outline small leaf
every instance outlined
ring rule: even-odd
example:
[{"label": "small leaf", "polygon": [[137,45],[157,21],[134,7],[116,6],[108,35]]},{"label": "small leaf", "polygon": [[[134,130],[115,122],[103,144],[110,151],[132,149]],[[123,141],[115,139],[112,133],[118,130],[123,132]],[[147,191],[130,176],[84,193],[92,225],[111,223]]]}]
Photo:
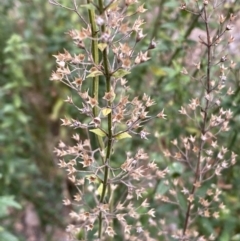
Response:
[{"label": "small leaf", "polygon": [[184,171],[184,167],[181,163],[177,162],[173,162],[170,166],[169,164],[169,171],[170,175],[177,175],[177,176],[183,173]]},{"label": "small leaf", "polygon": [[107,44],[105,43],[99,43],[98,45],[98,49],[99,48],[102,53],[103,51],[107,46]]},{"label": "small leaf", "polygon": [[53,110],[50,116],[50,119],[53,121],[57,120],[59,118],[59,114],[64,103],[62,100],[63,99],[58,99],[55,103],[53,107]]},{"label": "small leaf", "polygon": [[198,129],[194,127],[188,127],[184,128],[187,129],[185,130],[192,134],[199,135],[200,133],[199,134],[199,129]]},{"label": "small leaf", "polygon": [[164,195],[166,193],[168,193],[166,192],[170,189],[169,185],[167,185],[163,182],[165,181],[162,181],[158,184],[156,192],[157,193],[161,195]]},{"label": "small leaf", "polygon": [[99,136],[103,137],[107,135],[100,129],[99,128],[95,129],[89,130]]},{"label": "small leaf", "polygon": [[102,113],[105,117],[106,116],[110,113],[111,113],[112,110],[109,108],[104,108],[102,109]]},{"label": "small leaf", "polygon": [[153,67],[150,67],[151,72],[156,76],[159,77],[166,76],[167,75],[166,71],[163,70],[163,69],[156,66],[151,66]]},{"label": "small leaf", "polygon": [[118,134],[114,137],[118,140],[128,138],[132,138],[132,136],[126,132]]},{"label": "small leaf", "polygon": [[[98,188],[97,190],[97,194],[101,196],[103,191],[103,183],[101,183]],[[105,194],[109,193],[108,192],[108,189],[107,187]]]},{"label": "small leaf", "polygon": [[121,69],[117,70],[117,71],[113,73],[113,76],[117,78],[121,78],[125,76],[126,75],[130,74],[131,72],[128,71],[123,69]]},{"label": "small leaf", "polygon": [[101,196],[102,194],[103,188],[103,184],[101,183],[98,188],[97,190],[97,194]]},{"label": "small leaf", "polygon": [[100,71],[94,71],[92,72],[88,75],[85,77],[87,78],[99,76],[104,74]]},{"label": "small leaf", "polygon": [[187,208],[187,201],[185,195],[182,194],[184,193],[178,193],[178,201],[182,208],[184,208],[185,211]]}]

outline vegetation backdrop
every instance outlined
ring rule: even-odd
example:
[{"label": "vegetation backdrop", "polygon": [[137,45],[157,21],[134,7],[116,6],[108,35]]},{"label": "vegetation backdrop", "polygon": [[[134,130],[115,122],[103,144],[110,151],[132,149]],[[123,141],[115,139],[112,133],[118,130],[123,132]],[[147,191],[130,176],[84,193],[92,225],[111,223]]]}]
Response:
[{"label": "vegetation backdrop", "polygon": [[[49,81],[52,71],[55,67],[55,60],[53,56],[65,49],[72,51],[74,47],[65,33],[71,29],[79,29],[81,25],[76,14],[59,7],[55,7],[47,1],[37,0],[2,0],[0,6],[0,140],[0,241],[66,241],[65,228],[69,221],[69,207],[63,206],[62,201],[64,197],[69,195],[74,188],[64,172],[58,168],[56,158],[53,151],[60,139],[69,142],[73,133],[68,129],[61,126],[60,118],[77,114],[75,110],[62,101],[72,92],[66,86]],[[149,10],[143,15],[147,25],[145,29],[146,37],[140,44],[141,49],[147,48],[150,40],[154,38],[158,45],[151,53],[151,59],[132,71],[128,78],[133,94],[145,93],[153,98],[156,103],[151,110],[152,114],[164,109],[167,116],[167,121],[154,121],[149,124],[147,131],[153,134],[147,141],[132,138],[115,158],[117,160],[132,148],[141,147],[149,151],[150,158],[155,160],[158,166],[170,168],[172,177],[189,175],[178,162],[168,160],[162,152],[167,148],[171,149],[171,141],[184,134],[193,134],[197,132],[189,121],[183,118],[178,112],[182,105],[187,104],[194,94],[198,95],[198,88],[188,77],[181,74],[183,66],[189,68],[203,50],[195,47],[203,30],[202,24],[197,17],[186,11],[180,11],[178,0],[151,0],[138,2],[145,2],[144,7]],[[198,224],[203,234],[216,233],[219,241],[240,240],[240,165],[238,161],[237,164],[224,172],[216,183],[223,191],[222,197],[226,208],[217,220],[199,219]],[[227,81],[232,87],[234,94],[225,98],[223,104],[224,109],[232,108],[233,118],[230,123],[230,130],[221,136],[222,143],[230,150],[240,155],[239,141],[240,119],[240,70],[239,57],[240,45],[240,23],[238,18],[232,31],[236,41],[227,50],[227,57],[237,63],[234,70],[229,71]],[[155,209],[157,218],[170,215],[174,219],[178,216],[173,210],[171,205],[163,204],[154,201],[153,197],[162,191],[160,182],[154,190],[150,190],[148,198]],[[222,14],[228,16],[233,12],[239,17],[240,5],[238,1],[225,0],[220,10]],[[61,4],[68,5],[69,0],[62,0]]]}]

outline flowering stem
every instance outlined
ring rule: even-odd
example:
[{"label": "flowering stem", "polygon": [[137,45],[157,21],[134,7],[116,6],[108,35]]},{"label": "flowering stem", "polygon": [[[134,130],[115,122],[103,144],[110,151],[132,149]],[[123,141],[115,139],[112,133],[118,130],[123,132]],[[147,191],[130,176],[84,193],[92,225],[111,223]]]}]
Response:
[{"label": "flowering stem", "polygon": [[[99,63],[99,62],[98,41],[96,36],[97,32],[97,29],[95,19],[95,15],[94,10],[91,9],[87,12],[89,12],[89,18],[91,26],[92,38],[92,51],[93,59],[96,65],[100,64]],[[103,187],[100,200],[101,204],[103,202],[105,195],[107,186],[108,174],[108,168],[109,167],[105,166],[104,176]],[[96,76],[93,79],[93,96],[98,102],[99,90],[99,78],[100,77]],[[102,236],[102,212],[100,212],[99,217],[99,231],[98,235],[100,239]],[[103,150],[105,149],[103,141],[101,137],[97,136],[100,148]],[[111,143],[110,145],[108,141],[107,153],[106,158],[104,162],[105,162],[106,165],[106,162],[109,158],[110,155],[109,150],[111,150]],[[98,111],[96,106],[95,108],[94,106],[93,111],[95,118],[98,114]],[[107,84],[107,89],[110,89],[110,78],[109,81],[107,77],[106,76]],[[105,63],[105,58],[107,58],[106,54],[107,53],[103,54],[104,60],[104,65]],[[102,3],[100,0],[99,3],[100,9],[102,9]],[[108,133],[109,137],[109,141],[112,134],[111,132]],[[105,64],[104,67],[106,72],[108,68],[107,69]],[[108,124],[109,122],[109,115],[108,117]],[[90,0],[88,0],[88,3],[90,3]]]},{"label": "flowering stem", "polygon": [[[104,176],[103,185],[102,191],[100,199],[100,203],[103,203],[104,201],[105,196],[108,184],[109,166],[106,164],[110,162],[111,151],[112,149],[112,139],[113,135],[112,130],[112,112],[110,112],[107,117],[108,119],[108,135],[107,150],[105,160]],[[104,73],[106,81],[106,92],[110,92],[111,88],[111,75],[108,62],[108,56],[107,49],[106,47],[103,51],[102,55],[103,59]],[[99,220],[99,238],[101,238],[102,232],[102,214],[100,211]],[[100,15],[104,12],[103,2],[104,1],[100,0],[98,1],[99,5]],[[103,35],[105,32],[105,24],[104,23],[101,27],[101,31]],[[108,108],[112,107],[111,106],[111,101],[108,101]]]},{"label": "flowering stem", "polygon": [[[95,19],[95,14],[94,10],[90,9],[91,10],[88,10],[90,25],[91,25],[92,39],[92,48],[91,52],[92,52],[93,59],[96,65],[100,64],[99,63],[98,43],[97,36],[97,29]],[[94,78],[93,76],[93,88],[92,86],[93,98],[95,98],[98,102],[99,88],[99,76],[95,76]],[[102,138],[103,137],[97,136],[98,142],[101,149],[102,150],[104,150],[104,144]],[[93,112],[95,117],[98,116],[98,110],[96,106],[93,107]],[[88,0],[88,4],[92,1]]]},{"label": "flowering stem", "polygon": [[[207,66],[206,87],[206,91],[208,95],[211,91],[210,86],[210,82],[211,62],[211,48],[212,46],[210,36],[208,20],[206,10],[206,6],[204,6],[203,9],[205,26],[206,30],[207,38],[207,44],[206,42],[207,50]],[[192,188],[190,195],[194,195],[196,188],[197,188],[195,184],[200,180],[201,173],[200,166],[202,154],[204,143],[205,145],[205,140],[202,140],[200,136],[200,147],[198,152],[197,165],[195,173],[195,176]],[[206,132],[206,128],[208,115],[209,101],[210,100],[206,99],[206,103],[203,111],[204,113],[203,119],[203,123],[201,129],[201,133],[203,136]],[[189,200],[186,214],[185,219],[183,231],[182,233],[183,237],[185,236],[189,223],[190,213],[192,205],[192,204],[191,200]]]}]

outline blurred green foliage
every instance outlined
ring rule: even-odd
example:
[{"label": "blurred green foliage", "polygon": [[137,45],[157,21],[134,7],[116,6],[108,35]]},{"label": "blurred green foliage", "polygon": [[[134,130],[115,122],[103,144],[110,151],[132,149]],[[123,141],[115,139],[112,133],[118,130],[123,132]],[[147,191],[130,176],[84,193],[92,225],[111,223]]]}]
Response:
[{"label": "blurred green foliage", "polygon": [[[0,219],[3,224],[0,228],[0,239],[5,241],[26,240],[24,232],[17,235],[18,239],[11,233],[16,233],[13,223],[19,221],[19,210],[12,216],[8,215],[7,207],[20,208],[21,203],[23,213],[29,202],[33,204],[40,219],[41,229],[46,235],[45,240],[54,241],[52,229],[46,228],[50,225],[54,228],[63,228],[69,218],[61,219],[64,212],[62,205],[62,197],[67,191],[71,192],[72,187],[57,166],[57,161],[53,154],[54,147],[60,139],[70,140],[71,135],[66,128],[60,128],[59,119],[65,115],[78,114],[73,110],[68,108],[62,100],[71,92],[64,86],[50,82],[49,77],[54,65],[54,59],[52,55],[65,49],[72,51],[74,47],[64,33],[73,28],[79,28],[80,24],[76,15],[61,8],[54,7],[46,1],[38,0],[15,1],[3,0],[0,6],[0,116]],[[115,160],[120,161],[125,152],[140,146],[149,149],[152,157],[160,167],[169,165],[172,176],[179,175],[187,175],[179,163],[171,163],[162,156],[162,150],[169,146],[171,140],[185,133],[192,134],[197,131],[177,113],[181,105],[186,104],[196,91],[196,87],[189,78],[179,74],[186,60],[185,55],[196,43],[188,37],[194,28],[201,28],[197,17],[185,12],[179,11],[179,0],[149,0],[144,4],[149,11],[145,16],[150,28],[146,28],[147,38],[142,43],[141,48],[147,48],[150,39],[155,38],[158,43],[157,48],[151,52],[152,59],[132,72],[128,79],[134,95],[141,95],[145,92],[153,97],[157,104],[151,110],[152,114],[164,108],[169,120],[149,124],[149,130],[155,134],[154,138],[144,143],[136,139],[126,141],[126,149],[120,151]],[[240,225],[239,221],[240,213],[240,167],[239,162],[234,168],[227,170],[220,182],[230,184],[223,195],[225,204],[228,208],[226,213],[221,214],[219,220],[198,219],[203,233],[219,232],[218,241],[240,240]],[[240,115],[240,89],[239,85],[240,65],[236,65],[236,69],[229,76],[229,82],[237,92],[224,100],[224,108],[229,108],[233,103],[234,118],[231,123],[231,131],[223,136],[224,142],[228,144],[229,149],[240,155],[239,143]],[[157,206],[151,203],[156,208],[158,217],[169,216],[169,220],[177,225],[183,219],[179,213],[179,220],[170,214],[174,207],[168,204]],[[225,4],[223,11],[227,13],[237,11],[237,4]],[[165,192],[160,182],[154,190],[149,190],[152,195]],[[239,62],[239,56],[233,56],[234,60]],[[66,0],[62,4],[70,4]],[[148,227],[153,232],[154,228]]]},{"label": "blurred green foliage", "polygon": [[[14,200],[13,196],[8,196],[4,195],[6,196],[0,196],[0,219],[5,218],[7,215],[8,217],[8,209],[9,207],[13,207],[17,209],[21,209],[21,206],[15,201]],[[0,228],[0,240],[9,241],[18,241],[19,239],[15,236],[9,232],[4,228],[1,225]]]}]

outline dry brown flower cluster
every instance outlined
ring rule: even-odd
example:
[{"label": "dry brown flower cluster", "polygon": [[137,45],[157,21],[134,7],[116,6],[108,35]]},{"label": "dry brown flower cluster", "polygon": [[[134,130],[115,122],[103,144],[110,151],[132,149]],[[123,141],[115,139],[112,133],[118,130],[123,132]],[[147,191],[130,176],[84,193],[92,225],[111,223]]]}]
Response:
[{"label": "dry brown flower cluster", "polygon": [[[88,117],[81,121],[77,118],[62,118],[62,125],[81,130],[89,138],[83,138],[77,133],[72,136],[75,143],[72,147],[61,141],[55,151],[59,159],[59,166],[65,169],[69,179],[76,187],[76,193],[72,199],[68,198],[63,201],[64,205],[71,205],[75,208],[70,214],[73,223],[66,227],[72,240],[78,240],[77,236],[81,234],[82,240],[106,240],[110,237],[120,236],[124,240],[156,240],[141,223],[140,218],[145,214],[148,218],[149,225],[158,229],[158,236],[170,237],[176,240],[214,240],[214,234],[207,238],[202,236],[194,225],[194,221],[197,216],[208,218],[218,218],[219,212],[224,206],[220,199],[221,191],[211,180],[221,175],[224,169],[228,168],[236,163],[236,155],[229,152],[226,147],[218,145],[218,139],[222,132],[228,131],[232,112],[221,108],[221,103],[225,95],[233,94],[231,87],[226,87],[228,70],[236,65],[222,54],[226,48],[220,50],[218,46],[230,45],[235,38],[227,33],[231,31],[235,16],[231,15],[228,21],[224,15],[219,15],[219,29],[217,33],[210,29],[209,23],[211,19],[210,10],[216,7],[212,1],[194,1],[199,9],[193,11],[189,9],[187,4],[180,5],[180,9],[198,14],[205,26],[206,36],[199,36],[199,43],[206,48],[206,53],[195,66],[198,72],[191,80],[199,83],[199,96],[193,98],[187,106],[182,106],[178,113],[185,116],[191,121],[197,130],[195,135],[186,136],[172,141],[176,151],[165,150],[163,154],[166,158],[182,163],[185,170],[191,173],[188,181],[180,178],[168,180],[169,169],[159,170],[155,162],[150,160],[148,154],[142,148],[126,153],[119,166],[112,162],[114,155],[116,143],[124,142],[126,138],[130,138],[134,135],[146,140],[149,134],[144,127],[148,121],[154,118],[166,119],[164,110],[154,116],[149,116],[148,109],[156,103],[145,93],[141,96],[130,97],[129,90],[126,77],[134,67],[149,60],[149,50],[154,49],[157,44],[152,39],[145,51],[135,52],[138,43],[146,36],[143,32],[144,21],[139,15],[147,10],[136,0],[114,1],[88,1],[88,4],[78,4],[73,0],[73,8],[66,7],[54,0],[49,0],[51,4],[65,8],[76,13],[85,26],[80,29],[72,29],[67,34],[78,48],[74,54],[67,51],[55,55],[57,66],[57,70],[52,73],[51,80],[62,82],[76,92],[81,101],[81,107],[76,104],[70,95],[65,101],[76,108],[81,116]],[[154,196],[155,201],[159,206],[163,202],[178,205],[183,217],[183,223],[170,228],[164,219],[155,220],[155,210],[151,207],[145,196],[147,188],[152,187],[161,180],[167,188],[168,193]],[[105,87],[105,93],[99,92],[99,84],[100,80]],[[97,148],[93,147],[92,132],[97,140]],[[186,66],[181,73],[191,76]],[[83,9],[89,15],[87,19],[79,9]],[[122,193],[117,200],[115,193]],[[133,24],[130,24],[129,18],[134,19]],[[227,41],[223,38],[228,35]]]},{"label": "dry brown flower cluster", "polygon": [[[74,240],[79,233],[84,233],[85,240],[104,240],[108,237],[113,237],[117,235],[113,223],[116,219],[125,240],[133,240],[137,237],[144,239],[149,235],[141,225],[140,216],[147,215],[150,219],[155,217],[155,209],[150,209],[148,201],[143,198],[157,170],[157,165],[149,161],[148,154],[140,147],[135,154],[126,152],[126,159],[121,161],[121,165],[116,167],[112,160],[114,144],[134,135],[146,140],[149,133],[143,128],[147,121],[153,118],[160,118],[165,119],[164,111],[153,117],[148,116],[148,108],[156,103],[146,93],[141,97],[129,97],[129,88],[125,76],[136,66],[149,60],[148,51],[157,45],[152,39],[146,51],[135,53],[135,47],[145,36],[142,29],[144,22],[139,15],[147,10],[135,0],[111,1],[105,6],[101,0],[97,6],[93,2],[77,6],[74,0],[74,9],[86,25],[81,30],[73,29],[67,33],[78,48],[77,53],[71,54],[67,50],[54,56],[58,65],[57,70],[52,73],[51,80],[62,82],[77,92],[83,106],[77,106],[71,96],[67,96],[66,102],[74,106],[80,114],[88,117],[88,122],[84,122],[71,118],[62,118],[62,125],[71,127],[75,129],[82,129],[90,137],[90,132],[95,134],[98,139],[98,147],[93,149],[90,138],[83,140],[79,134],[72,135],[76,145],[69,146],[61,141],[55,151],[56,155],[60,158],[59,166],[66,169],[68,177],[75,186],[77,191],[73,200],[67,199],[63,201],[65,205],[73,205],[77,208],[69,214],[75,223],[68,226],[67,230]],[[81,7],[86,9],[89,13],[89,23],[78,11]],[[104,94],[99,94],[98,85],[99,80],[104,82],[106,89]],[[120,199],[116,200],[114,193],[124,191]],[[93,91],[89,90],[89,83],[92,79]],[[133,24],[129,24],[129,18],[136,18]],[[56,1],[51,1],[52,4],[64,7]],[[89,205],[89,195],[91,200]]]},{"label": "dry brown flower cluster", "polygon": [[[184,180],[181,177],[173,180],[164,182],[169,192],[163,195],[158,194],[155,198],[156,201],[174,204],[178,206],[183,216],[183,223],[181,227],[176,227],[170,231],[165,231],[168,227],[163,219],[162,228],[160,233],[165,236],[171,233],[171,237],[177,240],[215,240],[214,233],[207,237],[201,235],[193,222],[198,218],[218,218],[220,213],[225,207],[221,201],[220,196],[222,192],[215,182],[225,169],[235,164],[237,155],[218,143],[222,133],[229,130],[229,121],[231,120],[233,113],[230,109],[224,110],[221,106],[225,96],[230,95],[234,93],[227,83],[227,76],[229,71],[235,67],[235,63],[226,57],[227,47],[234,41],[234,37],[228,33],[233,27],[235,15],[231,14],[228,20],[222,13],[219,17],[219,24],[217,32],[210,28],[211,21],[215,21],[211,12],[220,6],[216,1],[196,1],[198,9],[191,10],[187,4],[181,5],[180,10],[187,11],[199,15],[202,22],[205,26],[206,36],[199,36],[199,45],[205,46],[206,52],[195,66],[197,70],[197,75],[193,77],[185,67],[181,73],[190,77],[199,87],[199,96],[190,100],[189,104],[180,108],[179,113],[187,118],[195,128],[196,135],[183,136],[172,141],[175,150],[164,150],[165,157],[181,163],[184,167],[185,171],[189,171],[190,175],[190,179]],[[185,201],[181,201],[180,195]]]}]

